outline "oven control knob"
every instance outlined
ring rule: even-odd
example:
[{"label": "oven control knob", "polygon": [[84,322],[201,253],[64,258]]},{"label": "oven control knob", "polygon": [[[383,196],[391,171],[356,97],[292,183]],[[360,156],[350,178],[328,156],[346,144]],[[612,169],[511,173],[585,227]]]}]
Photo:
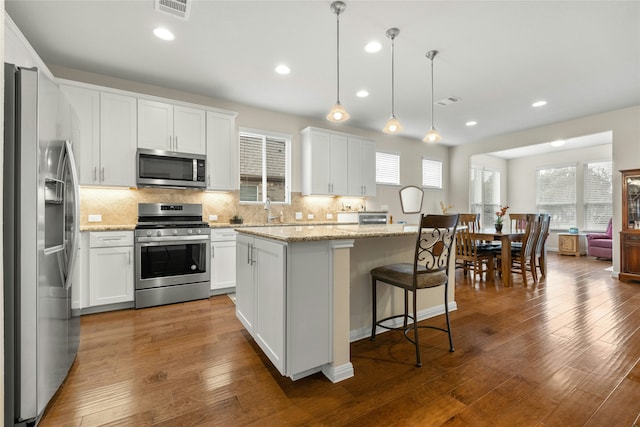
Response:
[{"label": "oven control knob", "polygon": [[177,229],[173,229],[172,232],[173,235],[177,235],[178,234],[178,230]]},{"label": "oven control knob", "polygon": [[201,229],[197,229],[197,233],[200,234],[201,234],[202,230]]},{"label": "oven control knob", "polygon": [[188,229],[187,232],[187,234],[192,234],[193,232],[193,230],[192,229]]},{"label": "oven control knob", "polygon": [[161,230],[157,230],[156,236],[157,234],[157,236],[161,236],[162,234]]},{"label": "oven control knob", "polygon": [[147,230],[149,231],[146,231],[146,235],[149,236],[153,235],[152,234],[151,230]]}]

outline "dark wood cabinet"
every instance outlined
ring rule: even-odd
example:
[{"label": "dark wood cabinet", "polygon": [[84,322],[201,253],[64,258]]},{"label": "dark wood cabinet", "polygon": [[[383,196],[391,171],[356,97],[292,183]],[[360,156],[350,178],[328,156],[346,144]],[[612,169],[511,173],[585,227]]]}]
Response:
[{"label": "dark wood cabinet", "polygon": [[620,268],[619,279],[625,281],[640,281],[640,169],[619,171],[622,173],[622,220],[620,236],[620,244],[621,264]]}]

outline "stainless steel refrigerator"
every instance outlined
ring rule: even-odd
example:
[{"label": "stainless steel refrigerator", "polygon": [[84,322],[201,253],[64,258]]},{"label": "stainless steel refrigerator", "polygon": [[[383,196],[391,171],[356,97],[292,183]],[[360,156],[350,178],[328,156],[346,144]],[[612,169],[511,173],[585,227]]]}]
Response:
[{"label": "stainless steel refrigerator", "polygon": [[36,69],[28,69],[5,64],[5,118],[3,181],[4,214],[3,237],[5,341],[4,345],[5,365],[5,426],[22,425],[34,425],[65,378],[75,358],[79,343],[79,317],[71,308],[71,279],[77,252],[79,211],[78,183],[70,140],[73,132],[73,112],[56,84]]}]

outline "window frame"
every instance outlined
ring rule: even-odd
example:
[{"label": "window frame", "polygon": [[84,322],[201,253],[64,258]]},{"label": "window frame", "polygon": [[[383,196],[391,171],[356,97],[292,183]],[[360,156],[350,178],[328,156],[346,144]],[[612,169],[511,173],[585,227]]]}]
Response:
[{"label": "window frame", "polygon": [[[535,176],[535,199],[536,211],[539,213],[547,213],[551,214],[551,226],[550,230],[557,231],[567,230],[568,228],[577,226],[578,216],[578,170],[579,162],[572,162],[570,163],[564,163],[549,165],[545,165],[536,167]],[[558,214],[558,212],[551,212],[547,209],[541,209],[541,206],[549,206],[551,203],[541,203],[539,198],[540,184],[538,175],[540,171],[554,169],[563,169],[566,168],[573,168],[574,172],[574,194],[573,207],[574,223],[564,223],[558,224],[558,219],[553,216]],[[562,203],[564,205],[571,205],[571,203]],[[554,203],[560,205],[561,203]]]},{"label": "window frame", "polygon": [[[495,221],[495,214],[503,203],[501,199],[502,193],[502,170],[495,168],[477,165],[472,165],[470,169],[470,175],[473,175],[474,170],[478,171],[481,179],[481,185],[479,189],[480,193],[480,203],[476,204],[473,197],[475,190],[470,179],[469,191],[470,209],[471,213],[479,213],[481,227],[492,227]],[[487,202],[485,199],[486,190],[485,189],[485,173],[490,172],[495,175],[495,183],[496,181],[498,186],[497,195],[497,202]]]},{"label": "window frame", "polygon": [[[613,163],[612,159],[603,159],[599,160],[587,160],[583,161],[583,188],[582,211],[583,219],[582,221],[583,229],[590,231],[598,231],[605,232],[608,225],[608,221],[613,215]],[[598,223],[589,219],[589,215],[588,213],[590,205],[599,204],[604,204],[607,202],[591,202],[588,193],[587,185],[588,179],[588,170],[590,165],[595,164],[602,164],[607,162],[610,175],[609,173],[610,187],[608,205],[610,208],[609,212],[604,215],[604,220]]]},{"label": "window frame", "polygon": [[[262,184],[264,188],[268,188],[267,184],[266,163],[266,143],[268,139],[279,139],[284,141],[285,145],[285,190],[284,188],[285,197],[285,201],[271,201],[272,204],[288,205],[291,204],[291,157],[292,135],[284,133],[263,130],[244,127],[240,127],[238,133],[238,167],[239,191],[242,182],[241,173],[241,159],[242,153],[240,149],[240,141],[243,134],[263,138],[262,151]],[[268,191],[263,191],[262,200],[254,201],[247,201],[239,200],[239,204],[250,205],[257,205],[264,204],[269,196]],[[238,196],[240,200],[240,194]]]}]

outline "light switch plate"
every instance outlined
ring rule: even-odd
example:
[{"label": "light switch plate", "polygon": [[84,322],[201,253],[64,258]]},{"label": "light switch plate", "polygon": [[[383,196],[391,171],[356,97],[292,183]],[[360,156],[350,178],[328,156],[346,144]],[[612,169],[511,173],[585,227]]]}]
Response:
[{"label": "light switch plate", "polygon": [[314,214],[309,214],[308,213],[307,218],[310,220],[314,219]]},{"label": "light switch plate", "polygon": [[209,215],[209,221],[216,221],[218,220],[218,216],[216,215]]},{"label": "light switch plate", "polygon": [[302,212],[295,212],[295,219],[297,220],[301,220],[302,218]]},{"label": "light switch plate", "polygon": [[89,215],[88,216],[88,222],[101,222],[102,220],[102,216],[99,214],[91,214]]},{"label": "light switch plate", "polygon": [[331,213],[327,213],[326,215],[326,219],[333,219],[333,214]]}]

